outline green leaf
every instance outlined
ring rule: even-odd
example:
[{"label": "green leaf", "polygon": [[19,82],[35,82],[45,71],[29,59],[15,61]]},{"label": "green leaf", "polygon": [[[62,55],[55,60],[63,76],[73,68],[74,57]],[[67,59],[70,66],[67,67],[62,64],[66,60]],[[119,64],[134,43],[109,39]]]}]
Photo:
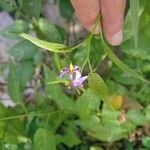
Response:
[{"label": "green leaf", "polygon": [[33,44],[29,41],[25,40],[21,40],[23,41],[20,41],[12,47],[9,50],[9,54],[14,57],[16,61],[20,61],[19,62],[15,67],[16,67],[16,71],[18,75],[20,83],[21,90],[23,91],[24,88],[27,83],[31,78],[34,72],[34,68],[35,68],[34,66],[35,58],[40,52],[39,53],[39,48]]},{"label": "green leaf", "polygon": [[43,57],[43,55],[42,51],[37,51],[39,52],[35,54],[34,57],[34,65],[38,65],[42,63],[44,55]]},{"label": "green leaf", "polygon": [[[97,139],[101,141],[113,142],[127,137],[133,126],[129,126],[129,125],[124,126],[124,124],[120,123],[118,120],[119,111],[116,111],[111,109],[105,105],[105,107],[103,107],[101,116],[100,117],[100,118],[97,116],[90,116],[87,118],[81,119],[76,121],[76,124],[80,126],[83,130],[87,132],[88,135]],[[101,120],[99,119],[101,118]]]},{"label": "green leaf", "polygon": [[73,15],[73,13],[74,11],[72,6],[70,0],[59,0],[59,8],[61,16],[65,18],[66,19],[71,19]]},{"label": "green leaf", "polygon": [[[142,1],[136,2],[140,4],[136,4],[137,6],[138,9],[139,7],[138,14],[139,18],[140,17],[144,11],[147,3],[149,1],[146,0],[144,0]],[[139,5],[139,6],[138,7],[138,5]],[[139,23],[140,23],[140,22],[139,21]]]},{"label": "green leaf", "polygon": [[146,62],[147,63],[143,63],[142,67],[142,71],[143,73],[147,73],[150,72],[150,63]]},{"label": "green leaf", "polygon": [[48,82],[51,82],[56,80],[56,76],[54,72],[50,71],[48,67],[46,66],[44,66],[45,83],[46,89],[45,89],[46,91],[46,95],[51,99],[56,102],[56,103],[59,108],[60,109],[74,111],[75,107],[74,109],[75,106],[73,105],[75,105],[73,100],[65,94],[63,92],[61,88],[58,84],[51,84],[47,85]]},{"label": "green leaf", "polygon": [[91,145],[90,150],[104,150],[102,147],[98,146],[92,146]]},{"label": "green leaf", "polygon": [[137,109],[132,109],[134,110],[129,110],[127,113],[127,118],[132,121],[135,125],[142,125],[146,123],[146,119],[144,114],[141,110]]},{"label": "green leaf", "polygon": [[145,136],[143,137],[142,138],[142,142],[143,146],[147,148],[148,150],[150,147],[150,137],[146,136],[148,137]]},{"label": "green leaf", "polygon": [[16,35],[16,34],[24,32],[27,32],[28,30],[28,26],[26,22],[25,24],[25,22],[21,20],[18,20],[16,21],[10,25],[0,32],[0,34],[6,37],[7,38],[14,39],[12,40],[17,39],[18,39],[18,35]]},{"label": "green leaf", "polygon": [[[135,36],[138,36],[138,32],[141,31],[143,24],[144,26],[146,25],[145,22],[146,24],[145,20],[143,21],[140,19],[143,18],[143,12],[145,11],[146,1],[148,0],[141,0],[143,1],[139,1],[139,8],[138,5],[138,1],[137,4],[135,4],[135,2],[136,1],[131,1],[133,2],[129,1],[133,4],[131,4],[132,6],[133,7],[129,9],[127,14],[125,18],[124,24],[124,28],[123,33],[124,31],[124,37],[123,41],[125,41],[129,39],[134,38],[134,37],[137,38],[137,39],[134,39],[134,49],[135,47],[135,41],[137,42],[136,40],[139,38]],[[137,8],[138,6],[138,20],[135,21],[135,19],[137,16]],[[135,27],[133,23],[133,22],[137,23],[136,28]],[[134,14],[135,16],[134,21],[133,18]],[[137,5],[135,6],[136,8],[132,8],[134,7],[134,5]]]},{"label": "green leaf", "polygon": [[60,35],[63,42],[65,41],[67,36],[67,32],[65,28],[60,26],[58,26],[56,25],[57,30],[58,30]]},{"label": "green leaf", "polygon": [[148,122],[150,122],[150,105],[149,105],[144,109],[145,115],[145,117]]},{"label": "green leaf", "polygon": [[118,120],[118,117],[120,112],[116,110],[113,110],[106,105],[104,105],[102,110],[102,114],[101,115],[103,124],[108,125],[106,124],[115,125],[119,126],[121,124]]},{"label": "green leaf", "polygon": [[62,43],[62,38],[59,31],[58,31],[57,27],[48,20],[42,18],[38,20],[37,27],[35,27],[37,35],[39,38],[44,40],[45,39],[50,42],[53,42]]},{"label": "green leaf", "polygon": [[89,74],[88,81],[89,79],[89,88],[98,96],[105,102],[108,102],[109,94],[108,95],[108,90],[107,86],[101,77],[96,73],[93,73]]},{"label": "green leaf", "polygon": [[[77,64],[83,64],[85,61],[85,59],[87,55],[86,51],[86,47],[80,47],[78,50],[78,52],[77,50],[73,56],[74,56],[74,63]],[[93,58],[95,58],[94,56]],[[94,54],[95,54],[95,53],[94,52]]]},{"label": "green leaf", "polygon": [[53,150],[56,150],[55,139],[53,134],[47,129],[39,128],[36,132],[34,136],[34,150],[51,150],[49,149]]},{"label": "green leaf", "polygon": [[136,49],[135,50],[134,43],[133,44],[132,40],[128,40],[121,45],[121,47],[124,53],[125,52],[127,54],[139,59],[146,60],[150,60],[150,48],[149,39],[145,37],[147,36],[143,35],[142,34],[141,32],[139,35],[138,41],[138,45]]},{"label": "green leaf", "polygon": [[136,85],[140,83],[140,81],[135,78],[131,76],[127,73],[126,72],[122,72],[120,69],[116,68],[117,69],[113,68],[112,74],[112,78],[115,79],[116,82],[119,83],[127,85]]},{"label": "green leaf", "polygon": [[58,70],[60,70],[62,67],[63,69],[62,65],[61,60],[58,54],[56,53],[55,52],[54,57],[55,63]]},{"label": "green leaf", "polygon": [[[3,121],[1,119],[0,124],[0,129],[1,127],[0,134],[0,139],[4,141],[5,142],[12,144],[16,144],[20,142],[23,142],[22,139],[26,139],[25,135],[24,131],[25,133],[24,126],[24,122],[21,122],[23,121],[16,119],[12,119],[14,120],[5,121],[7,120]],[[16,115],[16,111],[15,108],[9,108],[9,109],[4,106],[1,103],[0,105],[0,118],[3,119],[11,116],[15,116]]]},{"label": "green leaf", "polygon": [[[0,139],[3,139],[5,134],[5,129],[7,124],[8,123],[4,121],[0,121]],[[8,114],[7,109],[4,105],[0,103],[0,118],[5,118],[7,115]]]},{"label": "green leaf", "polygon": [[99,109],[100,102],[99,97],[95,95],[95,93],[89,89],[79,97],[76,102],[76,109],[77,113],[81,119],[82,118],[89,116],[93,111],[93,113],[98,111]]},{"label": "green leaf", "polygon": [[139,7],[139,0],[130,0],[130,7],[131,11],[132,25],[132,29],[134,38],[135,50],[137,47],[138,37],[138,33],[139,19],[138,15]]},{"label": "green leaf", "polygon": [[92,115],[87,118],[83,118],[75,121],[75,123],[81,127],[84,131],[89,131],[90,130],[94,132],[95,133],[97,129],[98,129],[100,125],[100,121],[101,121],[99,117],[95,115]]},{"label": "green leaf", "polygon": [[57,79],[56,81],[48,82],[47,85],[53,84],[57,84],[61,83],[65,84],[69,84],[69,81],[64,79]]},{"label": "green leaf", "polygon": [[[24,128],[25,130],[24,122],[21,121],[17,119],[13,119],[15,120],[12,120],[8,122],[7,123],[7,127],[5,131],[5,136],[4,141],[11,144],[17,144],[21,142],[24,142],[24,140],[27,141],[27,138],[25,136],[25,132]],[[9,116],[11,113],[11,116],[16,114],[12,112],[12,109],[9,113]]]},{"label": "green leaf", "polygon": [[102,37],[102,42],[101,43],[103,47],[104,52],[105,52],[115,65],[117,66],[122,70],[132,76],[144,82],[149,83],[150,83],[150,82],[145,79],[139,74],[132,69],[128,67],[125,63],[120,60],[109,47],[104,41]]},{"label": "green leaf", "polygon": [[35,45],[30,42],[31,41],[25,40],[21,40],[23,41],[20,41],[13,46],[9,49],[9,54],[13,56],[14,58],[15,56],[15,59],[19,61],[26,60],[33,60],[33,59],[36,54],[37,53],[38,53],[39,48]]},{"label": "green leaf", "polygon": [[81,142],[81,141],[73,128],[69,127],[65,129],[64,130],[64,134],[62,135],[57,134],[56,137],[57,137],[57,141],[58,143],[62,143],[66,145],[70,148],[74,147],[75,146],[80,144]]},{"label": "green leaf", "polygon": [[68,47],[62,44],[52,43],[38,39],[29,35],[23,33],[21,34],[20,35],[20,36],[30,41],[36,45],[44,49],[54,52],[58,53],[62,53],[69,52],[70,51]]},{"label": "green leaf", "polygon": [[119,127],[121,126],[113,126],[110,124],[109,124],[105,126],[101,126],[96,132],[98,133],[94,134],[96,135],[94,136],[100,140],[110,142],[114,142],[116,141],[127,137],[127,130],[124,128]]},{"label": "green leaf", "polygon": [[20,79],[20,86],[22,91],[23,91],[27,83],[31,78],[34,72],[33,62],[31,61],[24,61],[20,62],[17,66],[17,70],[16,68],[17,72],[17,73]]},{"label": "green leaf", "polygon": [[49,116],[49,124],[48,122],[49,126],[49,128],[53,134],[54,133],[57,131],[57,128],[58,130],[60,126],[61,128],[62,123],[68,118],[68,114],[64,113],[56,113],[56,114]]},{"label": "green leaf", "polygon": [[139,1],[139,9],[138,13],[139,21],[139,32],[137,42],[137,46],[135,50],[135,42],[131,39],[133,36],[132,28],[136,28],[132,26],[133,18],[131,14],[131,10],[130,9],[125,20],[124,32],[125,42],[121,45],[121,49],[127,54],[142,60],[150,60],[149,58],[150,46],[149,42],[150,38],[149,25],[150,27],[150,9],[149,4],[147,0],[142,0],[144,1]]},{"label": "green leaf", "polygon": [[117,83],[111,80],[107,80],[106,82],[109,89],[110,96],[111,95],[127,95],[129,92],[125,87],[120,84]]},{"label": "green leaf", "polygon": [[12,100],[16,103],[21,104],[23,99],[20,85],[20,80],[18,74],[17,74],[15,66],[12,64],[10,64],[9,69],[8,84],[8,92],[11,99]]},{"label": "green leaf", "polygon": [[31,0],[33,1],[29,0],[22,0],[22,5],[21,3],[22,7],[22,8],[25,14],[31,18],[34,17],[38,18],[40,16],[41,10],[41,6],[42,0]]},{"label": "green leaf", "polygon": [[8,1],[4,0],[0,0],[0,7],[3,11],[4,10],[8,12],[12,12],[14,9],[15,8],[11,5],[15,3],[14,0],[6,0]]},{"label": "green leaf", "polygon": [[[87,131],[88,135],[101,141],[113,142],[121,139],[127,137],[128,131],[124,128],[122,128],[120,124],[116,123],[117,118],[116,117],[113,123],[113,119],[115,118],[111,119],[111,117],[110,117],[108,118],[112,120],[106,124],[100,123],[97,118],[93,116],[94,117],[90,118],[84,119],[77,121],[78,126],[79,124],[81,128],[85,131]],[[111,115],[111,112],[110,115],[112,116],[114,115]]]}]

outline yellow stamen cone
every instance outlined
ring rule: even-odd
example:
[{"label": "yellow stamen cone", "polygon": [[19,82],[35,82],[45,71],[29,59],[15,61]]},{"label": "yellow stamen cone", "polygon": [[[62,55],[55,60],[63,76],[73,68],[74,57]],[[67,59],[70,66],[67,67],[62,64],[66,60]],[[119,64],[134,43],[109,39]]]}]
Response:
[{"label": "yellow stamen cone", "polygon": [[73,66],[72,63],[70,63],[69,69],[72,73],[73,70]]}]

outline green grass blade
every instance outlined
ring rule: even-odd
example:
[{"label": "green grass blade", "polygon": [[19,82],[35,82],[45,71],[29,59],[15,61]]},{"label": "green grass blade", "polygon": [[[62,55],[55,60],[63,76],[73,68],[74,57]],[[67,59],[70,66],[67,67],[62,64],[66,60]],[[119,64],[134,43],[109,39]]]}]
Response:
[{"label": "green grass blade", "polygon": [[134,38],[135,48],[136,50],[137,46],[138,41],[137,43],[138,39],[138,33],[139,19],[138,15],[139,7],[139,0],[130,0],[130,6],[131,16],[132,20],[131,18],[132,22],[132,30],[133,34],[132,32]]}]

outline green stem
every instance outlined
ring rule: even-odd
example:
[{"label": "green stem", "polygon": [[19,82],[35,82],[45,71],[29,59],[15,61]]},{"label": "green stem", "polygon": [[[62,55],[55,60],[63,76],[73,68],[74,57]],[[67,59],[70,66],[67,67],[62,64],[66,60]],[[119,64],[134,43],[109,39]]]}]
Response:
[{"label": "green stem", "polygon": [[87,49],[88,49],[87,52],[87,61],[89,66],[90,72],[91,73],[93,73],[90,61],[90,48],[91,44],[92,34],[89,39]]},{"label": "green stem", "polygon": [[99,21],[100,21],[100,17],[99,14],[96,20],[96,22],[92,31],[89,36],[86,40],[88,42],[87,45],[87,55],[86,59],[83,64],[82,66],[81,73],[83,70],[85,65],[88,63],[89,67],[91,73],[93,73],[92,67],[90,61],[90,51],[91,41],[94,34],[94,32],[97,26]]},{"label": "green stem", "polygon": [[88,63],[91,74],[93,72],[92,69],[90,61],[90,49],[91,41],[93,34],[91,33],[89,37],[88,37],[86,41],[87,41],[87,55],[85,60],[81,68],[81,73],[83,70],[85,65]]},{"label": "green stem", "polygon": [[84,45],[87,40],[86,38],[84,41],[74,46],[69,48],[71,52],[72,50],[73,52],[73,50],[78,48]]},{"label": "green stem", "polygon": [[[62,114],[65,113],[70,113],[70,112],[66,110],[61,110],[63,111],[57,111],[42,113],[35,113],[34,116],[45,116],[50,115],[48,116],[54,115],[58,113]],[[9,117],[1,118],[0,121],[5,121],[14,119],[18,119],[26,117],[28,117],[29,114],[20,114],[22,115],[18,115]],[[30,113],[32,113],[31,111]]]},{"label": "green stem", "polygon": [[28,113],[28,111],[22,102],[21,106],[25,112],[27,115]]},{"label": "green stem", "polygon": [[49,120],[50,119],[50,115],[48,115],[46,120],[45,129],[47,129]]}]

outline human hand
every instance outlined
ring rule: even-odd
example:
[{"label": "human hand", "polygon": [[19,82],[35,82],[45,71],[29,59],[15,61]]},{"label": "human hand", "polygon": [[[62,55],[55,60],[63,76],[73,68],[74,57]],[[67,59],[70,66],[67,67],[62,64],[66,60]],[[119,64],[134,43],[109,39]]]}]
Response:
[{"label": "human hand", "polygon": [[[95,24],[97,16],[100,14],[102,23],[102,29],[107,40],[111,45],[118,45],[122,42],[123,36],[123,24],[124,12],[126,1],[127,0],[71,0],[71,2],[74,8],[75,8],[75,12],[80,21],[83,25],[88,31],[92,31],[93,28]],[[95,29],[94,33],[97,34],[100,32],[101,23],[99,22]]]}]

